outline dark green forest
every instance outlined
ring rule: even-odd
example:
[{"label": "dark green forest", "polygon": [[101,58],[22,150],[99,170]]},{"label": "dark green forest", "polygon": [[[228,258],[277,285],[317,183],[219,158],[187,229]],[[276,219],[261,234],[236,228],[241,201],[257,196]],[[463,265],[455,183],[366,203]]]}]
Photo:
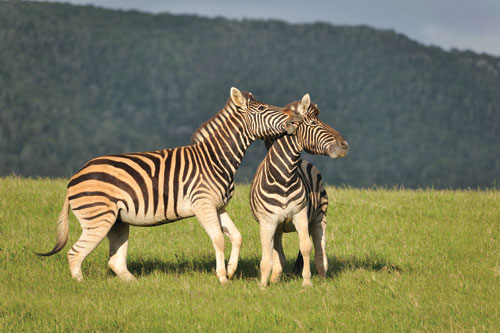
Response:
[{"label": "dark green forest", "polygon": [[[276,105],[283,105],[301,98],[307,91],[321,110],[320,118],[334,127],[347,138],[351,150],[347,158],[335,160],[303,154],[319,168],[328,184],[368,187],[375,185],[448,188],[486,187],[497,186],[500,173],[500,58],[468,51],[448,51],[420,44],[394,31],[374,29],[366,26],[339,26],[321,23],[309,24],[290,24],[278,21],[211,19],[193,16],[107,10],[89,6],[14,1],[0,3],[0,175],[68,177],[91,158],[99,155],[154,150],[188,144],[192,132],[221,108],[227,100],[231,86],[251,92],[261,101]],[[250,181],[265,152],[265,144],[256,141],[248,152],[237,175],[237,181]]]}]

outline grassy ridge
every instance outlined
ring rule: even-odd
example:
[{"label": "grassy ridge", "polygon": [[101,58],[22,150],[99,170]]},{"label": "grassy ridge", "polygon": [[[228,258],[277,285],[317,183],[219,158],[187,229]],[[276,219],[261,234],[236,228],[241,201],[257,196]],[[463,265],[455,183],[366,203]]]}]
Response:
[{"label": "grassy ridge", "polygon": [[[87,258],[83,266],[85,281],[79,284],[71,280],[64,252],[50,258],[39,258],[32,253],[51,249],[55,238],[55,223],[63,201],[66,180],[0,178],[0,319],[0,331],[19,331],[90,330],[94,331],[139,330],[201,330],[253,331],[271,328],[276,331],[328,330],[332,331],[457,330],[495,331],[500,329],[500,310],[498,306],[500,275],[500,193],[496,191],[368,190],[329,187],[328,243],[329,273],[325,282],[314,275],[312,289],[301,289],[301,280],[286,275],[280,283],[262,291],[258,288],[260,249],[257,225],[251,216],[248,206],[248,185],[239,185],[228,210],[244,238],[237,276],[228,287],[220,287],[214,273],[215,263],[214,252],[208,237],[194,218],[157,228],[132,228],[128,262],[132,273],[138,277],[138,282],[129,284],[118,281],[107,268],[107,240]],[[284,246],[288,261],[286,269],[289,273],[298,248],[297,235],[284,236]],[[70,213],[70,243],[76,242],[81,228]],[[230,246],[226,241],[227,259]]]}]

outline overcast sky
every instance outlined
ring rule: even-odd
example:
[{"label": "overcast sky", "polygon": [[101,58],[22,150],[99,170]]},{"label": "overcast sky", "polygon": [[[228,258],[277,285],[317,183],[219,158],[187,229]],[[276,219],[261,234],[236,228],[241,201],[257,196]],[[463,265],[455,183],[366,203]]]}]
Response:
[{"label": "overcast sky", "polygon": [[393,29],[427,45],[436,45],[448,50],[452,48],[467,49],[500,56],[500,0],[354,0],[247,0],[243,1],[231,0],[116,0],[68,0],[59,2],[67,2],[75,4],[91,4],[102,7],[118,9],[134,9],[151,13],[167,12],[177,14],[194,14],[211,17],[220,16],[228,18],[277,19],[293,23],[310,23],[318,21],[346,25],[368,25],[376,28]]}]

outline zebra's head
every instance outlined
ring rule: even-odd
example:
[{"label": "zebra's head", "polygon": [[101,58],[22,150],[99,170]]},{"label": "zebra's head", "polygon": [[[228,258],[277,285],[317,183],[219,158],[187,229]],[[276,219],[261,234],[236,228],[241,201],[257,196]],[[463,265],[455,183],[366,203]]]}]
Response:
[{"label": "zebra's head", "polygon": [[348,143],[340,133],[319,119],[319,109],[316,104],[311,103],[309,94],[305,94],[301,101],[294,102],[287,105],[285,108],[289,108],[298,112],[303,118],[303,122],[298,125],[296,136],[305,151],[312,154],[329,156],[332,158],[338,158],[346,156],[349,148]]},{"label": "zebra's head", "polygon": [[231,88],[230,97],[231,102],[242,115],[246,123],[245,125],[250,136],[254,139],[263,139],[277,136],[286,133],[290,135],[295,134],[298,125],[304,120],[297,110],[292,110],[288,108],[282,108],[263,103],[256,100],[250,92],[241,92],[235,87]]}]

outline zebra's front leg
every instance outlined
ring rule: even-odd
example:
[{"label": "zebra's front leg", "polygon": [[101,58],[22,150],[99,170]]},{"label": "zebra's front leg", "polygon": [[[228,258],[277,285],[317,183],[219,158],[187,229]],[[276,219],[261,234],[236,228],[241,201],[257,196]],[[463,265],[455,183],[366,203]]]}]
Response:
[{"label": "zebra's front leg", "polygon": [[123,280],[128,281],[136,280],[134,276],[130,273],[127,267],[126,261],[128,245],[129,232],[130,226],[127,224],[122,222],[118,219],[110,230],[107,235],[109,242],[109,258],[108,265],[114,272],[117,276]]},{"label": "zebra's front leg", "polygon": [[303,208],[299,213],[294,216],[293,221],[294,224],[299,237],[299,247],[303,257],[303,267],[302,274],[304,280],[302,286],[312,286],[311,278],[310,263],[310,256],[312,248],[312,243],[309,234],[308,218],[307,213],[307,208]]},{"label": "zebra's front leg", "polygon": [[260,265],[261,275],[261,280],[260,284],[261,288],[266,288],[268,280],[272,267],[272,259],[274,243],[274,235],[278,224],[270,221],[260,221],[260,236],[262,251],[262,256]]},{"label": "zebra's front leg", "polygon": [[226,284],[228,281],[226,271],[224,253],[224,237],[219,220],[219,216],[215,207],[209,203],[198,203],[193,209],[195,215],[211,239],[215,250],[216,260],[216,274],[221,284]]},{"label": "zebra's front leg", "polygon": [[283,249],[282,244],[282,237],[283,233],[279,231],[276,231],[274,236],[272,257],[273,263],[271,278],[271,283],[275,283],[279,281],[281,275],[285,264],[285,258]]},{"label": "zebra's front leg", "polygon": [[328,262],[326,254],[326,214],[321,214],[321,216],[311,223],[310,228],[314,246],[315,250],[315,265],[319,276],[326,279],[326,274],[328,267]]},{"label": "zebra's front leg", "polygon": [[225,234],[229,237],[232,244],[231,252],[229,260],[227,267],[227,275],[230,280],[237,268],[240,250],[242,242],[242,237],[239,231],[236,227],[226,211],[221,212],[219,215],[222,229]]}]

